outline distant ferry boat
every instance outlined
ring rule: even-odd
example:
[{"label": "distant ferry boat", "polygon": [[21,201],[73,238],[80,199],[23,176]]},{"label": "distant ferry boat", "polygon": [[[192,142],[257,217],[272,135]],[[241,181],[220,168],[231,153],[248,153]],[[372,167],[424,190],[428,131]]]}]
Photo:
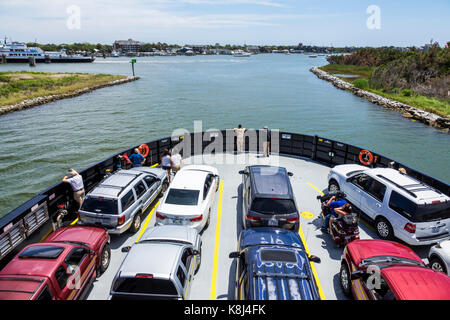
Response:
[{"label": "distant ferry boat", "polygon": [[5,55],[7,63],[26,63],[29,61],[29,57],[34,57],[36,62],[71,63],[88,62],[92,62],[96,59],[93,57],[87,57],[79,55],[68,55],[64,48],[59,52],[47,52],[37,47],[29,47],[24,43],[17,42],[7,43],[6,44],[6,40],[3,44],[0,44],[0,56]]},{"label": "distant ferry boat", "polygon": [[309,55],[310,58],[317,58],[317,55]]},{"label": "distant ferry boat", "polygon": [[234,52],[233,56],[236,57],[250,57],[251,55],[251,53],[246,52],[242,50],[238,50]]}]

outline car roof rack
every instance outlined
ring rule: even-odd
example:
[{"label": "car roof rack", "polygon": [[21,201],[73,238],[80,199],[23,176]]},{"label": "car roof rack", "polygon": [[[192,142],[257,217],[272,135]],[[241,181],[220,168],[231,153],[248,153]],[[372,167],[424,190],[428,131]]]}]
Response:
[{"label": "car roof rack", "polygon": [[[281,279],[296,279],[299,290],[298,291],[300,294],[302,300],[305,300],[304,294],[302,288],[301,280],[309,280],[311,279],[309,275],[305,273],[300,272],[298,267],[294,264],[295,267],[293,269],[295,273],[293,274],[288,273],[286,267],[286,263],[282,263],[283,268],[282,272],[278,273],[274,272],[275,270],[271,272],[267,270],[267,264],[263,262],[259,268],[255,262],[252,263],[252,273],[254,281],[255,281],[254,290],[258,290],[256,284],[257,278],[265,278],[266,288],[269,288],[269,278],[274,278],[276,285],[276,294],[278,299],[281,293],[280,283],[276,280]],[[285,285],[289,293],[289,298],[293,297],[292,296],[291,289],[291,285]],[[307,281],[308,285],[311,287],[310,281]],[[273,269],[275,269],[275,263],[273,263]],[[312,288],[309,289],[313,292]]]},{"label": "car roof rack", "polygon": [[378,174],[377,177],[381,178],[389,182],[400,189],[404,191],[410,195],[415,198],[417,198],[417,195],[403,186],[400,185],[388,178],[387,178],[380,174]]},{"label": "car roof rack", "polygon": [[442,192],[436,189],[417,180],[412,177],[408,176],[410,179],[416,182],[415,184],[406,185],[402,186],[387,178],[380,174],[377,175],[377,176],[386,180],[393,184],[399,188],[405,191],[414,197],[417,198],[417,196],[414,192],[426,191],[428,190],[433,191],[441,195],[442,195]]}]

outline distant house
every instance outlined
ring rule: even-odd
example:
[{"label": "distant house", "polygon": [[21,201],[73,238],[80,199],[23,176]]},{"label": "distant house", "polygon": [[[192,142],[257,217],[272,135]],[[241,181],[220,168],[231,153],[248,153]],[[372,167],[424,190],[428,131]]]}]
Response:
[{"label": "distant house", "polygon": [[142,46],[142,42],[137,41],[130,39],[126,40],[116,40],[113,45],[114,50],[119,51],[121,51],[125,53],[132,52],[139,52]]},{"label": "distant house", "polygon": [[248,53],[249,52],[255,54],[260,53],[260,49],[259,46],[250,45],[246,47]]}]

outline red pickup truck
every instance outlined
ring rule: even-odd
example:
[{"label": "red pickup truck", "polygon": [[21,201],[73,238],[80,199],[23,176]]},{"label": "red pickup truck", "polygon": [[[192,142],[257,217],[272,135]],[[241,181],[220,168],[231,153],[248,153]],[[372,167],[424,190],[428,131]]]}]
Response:
[{"label": "red pickup truck", "polygon": [[0,300],[67,300],[82,299],[88,288],[98,274],[104,272],[109,265],[110,257],[109,235],[104,229],[93,227],[70,226],[58,229],[47,237],[44,242],[28,245],[11,260],[0,273]]}]

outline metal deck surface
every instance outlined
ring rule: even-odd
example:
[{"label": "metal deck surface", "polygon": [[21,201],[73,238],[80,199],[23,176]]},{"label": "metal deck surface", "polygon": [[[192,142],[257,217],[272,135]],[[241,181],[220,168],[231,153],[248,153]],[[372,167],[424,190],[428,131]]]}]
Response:
[{"label": "metal deck surface", "polygon": [[[330,168],[321,164],[303,158],[280,156],[271,156],[267,158],[257,154],[225,155],[220,154],[197,156],[183,160],[183,165],[192,164],[208,164],[217,168],[221,179],[221,184],[216,196],[209,227],[202,233],[202,262],[199,270],[193,279],[189,300],[208,300],[212,299],[225,300],[233,298],[234,292],[235,262],[228,257],[229,253],[236,250],[238,237],[241,230],[242,212],[242,177],[238,172],[244,169],[245,165],[266,164],[284,167],[295,174],[290,179],[301,215],[299,232],[310,254],[318,256],[321,260],[320,264],[312,263],[321,292],[322,298],[327,300],[346,299],[340,288],[339,281],[340,260],[343,249],[337,248],[329,235],[323,233],[320,229],[323,220],[319,218],[320,210],[320,204],[316,197],[327,188],[327,178]],[[134,235],[128,232],[118,236],[111,235],[111,261],[108,269],[94,283],[88,295],[88,300],[104,300],[108,298],[111,285],[116,272],[126,254],[121,252],[121,247],[133,244],[146,228],[155,225],[155,210],[157,203],[149,205],[140,231]],[[371,225],[363,221],[360,224],[360,239],[368,239],[377,238],[376,233]],[[424,247],[412,248],[424,259],[429,250],[428,246]]]}]

